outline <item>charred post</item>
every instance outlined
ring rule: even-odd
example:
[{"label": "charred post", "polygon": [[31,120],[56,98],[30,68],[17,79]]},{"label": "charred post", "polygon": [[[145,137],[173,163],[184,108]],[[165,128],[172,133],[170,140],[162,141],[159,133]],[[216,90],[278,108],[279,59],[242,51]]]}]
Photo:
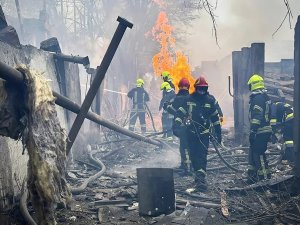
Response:
[{"label": "charred post", "polygon": [[248,114],[249,108],[248,104],[249,100],[249,94],[247,82],[251,75],[257,73],[264,77],[264,43],[253,43],[250,48],[244,47],[241,51],[237,51],[232,53],[232,62],[234,93],[234,115],[235,131],[235,135],[236,141],[240,142],[240,144],[247,145],[248,143],[249,125]]},{"label": "charred post", "polygon": [[235,139],[237,140],[241,140],[241,136],[239,131],[242,129],[241,126],[241,116],[242,116],[240,104],[240,94],[239,83],[240,65],[241,55],[241,51],[236,51],[232,52],[232,64],[233,84],[233,93],[234,91],[233,97],[234,115],[234,119]]},{"label": "charred post", "polygon": [[295,163],[296,167],[296,175],[298,182],[300,179],[300,138],[299,140],[300,134],[300,17],[299,15],[297,22],[295,30],[294,51],[294,104],[294,146],[296,154],[296,159]]}]

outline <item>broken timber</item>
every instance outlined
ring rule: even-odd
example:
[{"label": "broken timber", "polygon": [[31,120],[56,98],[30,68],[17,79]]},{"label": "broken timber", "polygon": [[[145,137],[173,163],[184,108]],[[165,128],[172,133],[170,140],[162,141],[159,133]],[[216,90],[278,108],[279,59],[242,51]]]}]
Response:
[{"label": "broken timber", "polygon": [[[154,145],[158,146],[162,146],[161,142],[143,136],[130,131],[107,120],[103,118],[97,114],[89,111],[87,114],[86,118],[98,124],[108,128],[132,138]],[[0,62],[0,78],[1,78],[9,82],[16,83],[20,83],[24,82],[24,77],[22,73],[15,69],[9,66],[2,62]],[[53,95],[56,99],[55,103],[60,106],[77,114],[78,114],[80,110],[80,106],[74,102],[67,98],[54,91],[53,90]]]}]

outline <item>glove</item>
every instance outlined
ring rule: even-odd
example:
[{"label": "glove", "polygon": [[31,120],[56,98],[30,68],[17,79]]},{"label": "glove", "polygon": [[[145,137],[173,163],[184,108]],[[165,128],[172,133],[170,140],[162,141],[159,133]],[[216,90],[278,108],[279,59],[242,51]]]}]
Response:
[{"label": "glove", "polygon": [[219,118],[221,125],[224,121],[224,119],[221,115]]},{"label": "glove", "polygon": [[256,132],[254,131],[250,131],[249,140],[249,142],[253,142],[256,138]]},{"label": "glove", "polygon": [[164,101],[163,108],[165,111],[170,103],[169,102],[169,101],[166,101],[165,103]]}]

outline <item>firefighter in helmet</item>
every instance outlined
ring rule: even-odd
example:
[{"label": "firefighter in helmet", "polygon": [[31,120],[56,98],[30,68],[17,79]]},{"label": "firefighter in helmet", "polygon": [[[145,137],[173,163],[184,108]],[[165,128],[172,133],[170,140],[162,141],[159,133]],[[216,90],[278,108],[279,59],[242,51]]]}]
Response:
[{"label": "firefighter in helmet", "polygon": [[219,115],[215,102],[215,98],[208,93],[208,84],[206,80],[202,75],[195,81],[194,88],[195,86],[195,92],[188,96],[184,102],[183,106],[179,107],[178,112],[178,117],[174,120],[179,124],[185,124],[187,128],[187,137],[188,145],[190,152],[190,156],[192,164],[195,174],[195,178],[196,190],[202,192],[207,190],[206,182],[206,175],[207,159],[208,149],[210,137],[210,129],[212,125],[214,129],[213,139],[219,143],[221,143],[222,139],[221,134],[221,129]]},{"label": "firefighter in helmet", "polygon": [[142,133],[146,133],[145,110],[145,105],[149,100],[149,96],[147,92],[143,89],[144,81],[141,79],[137,79],[136,83],[136,87],[129,91],[127,95],[132,101],[133,102],[131,111],[130,116],[129,126],[129,130],[134,131],[135,125],[137,118],[139,118]]},{"label": "firefighter in helmet", "polygon": [[282,102],[275,102],[277,103],[272,103],[271,110],[271,114],[270,123],[272,127],[273,133],[282,133],[284,142],[284,147],[285,151],[283,159],[286,159],[290,161],[290,162],[294,162],[294,156],[295,158],[294,152],[293,131],[294,113],[293,108],[290,104]]},{"label": "firefighter in helmet", "polygon": [[250,143],[249,156],[248,182],[253,183],[265,179],[270,178],[271,174],[268,168],[268,164],[265,153],[267,149],[267,145],[269,140],[272,133],[272,129],[270,125],[270,112],[271,102],[265,88],[264,81],[262,77],[257,74],[253,74],[250,78],[248,82],[249,89],[251,92],[249,106],[250,131],[249,140]]},{"label": "firefighter in helmet", "polygon": [[[162,117],[162,123],[163,133],[164,131],[163,137],[168,139],[166,140],[168,140],[172,141],[173,139],[172,125],[173,115],[169,113],[164,109],[163,108]],[[168,82],[163,82],[161,86],[162,94],[162,98],[160,102],[159,108],[159,112],[162,109],[164,104],[171,101],[175,96],[175,92]]]},{"label": "firefighter in helmet", "polygon": [[173,88],[175,91],[175,87],[172,81],[172,79],[169,71],[163,71],[161,74],[161,76],[164,82],[168,82],[170,84],[171,88]]},{"label": "firefighter in helmet", "polygon": [[190,159],[186,132],[186,127],[184,124],[175,122],[175,119],[179,119],[177,117],[177,112],[180,106],[182,106],[185,101],[186,97],[189,96],[189,92],[190,84],[188,80],[189,79],[183,78],[179,81],[178,86],[179,90],[174,99],[169,102],[164,103],[164,109],[168,112],[174,116],[173,125],[172,130],[173,128],[173,134],[179,138],[180,144],[179,148],[180,152],[181,159],[181,163],[179,168],[183,170],[186,174],[190,172],[191,163]]}]

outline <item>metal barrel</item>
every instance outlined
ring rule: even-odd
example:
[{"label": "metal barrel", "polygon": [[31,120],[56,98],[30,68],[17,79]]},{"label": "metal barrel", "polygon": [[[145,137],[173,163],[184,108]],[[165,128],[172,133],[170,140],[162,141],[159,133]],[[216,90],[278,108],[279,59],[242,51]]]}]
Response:
[{"label": "metal barrel", "polygon": [[162,214],[169,214],[175,211],[175,195],[174,186],[173,169],[167,168],[137,168],[138,193],[139,207],[139,214],[142,216],[158,216]]}]

